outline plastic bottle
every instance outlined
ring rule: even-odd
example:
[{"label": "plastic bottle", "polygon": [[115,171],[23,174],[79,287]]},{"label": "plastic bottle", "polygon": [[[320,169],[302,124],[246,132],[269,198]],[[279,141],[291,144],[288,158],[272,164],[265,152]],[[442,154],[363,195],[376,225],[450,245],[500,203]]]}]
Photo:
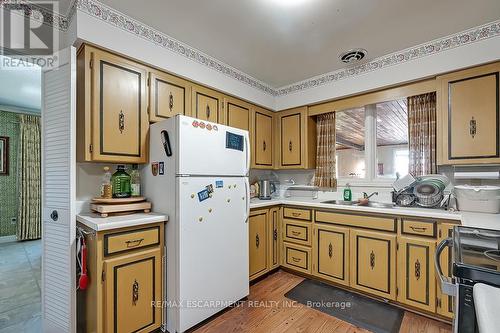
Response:
[{"label": "plastic bottle", "polygon": [[129,174],[125,170],[125,165],[118,165],[117,170],[112,176],[112,186],[113,198],[127,198],[131,196],[131,178]]},{"label": "plastic bottle", "polygon": [[104,174],[102,178],[101,186],[100,191],[101,198],[105,198],[108,199],[112,198],[112,186],[111,182],[112,174],[111,176],[110,168],[106,166],[106,167],[102,168],[104,169]]},{"label": "plastic bottle", "polygon": [[350,184],[346,184],[346,188],[343,191],[343,200],[346,201],[351,201],[352,199],[352,191],[350,187]]},{"label": "plastic bottle", "polygon": [[137,197],[141,195],[140,175],[137,164],[132,164],[132,169],[130,173],[131,181],[131,194],[133,197]]}]

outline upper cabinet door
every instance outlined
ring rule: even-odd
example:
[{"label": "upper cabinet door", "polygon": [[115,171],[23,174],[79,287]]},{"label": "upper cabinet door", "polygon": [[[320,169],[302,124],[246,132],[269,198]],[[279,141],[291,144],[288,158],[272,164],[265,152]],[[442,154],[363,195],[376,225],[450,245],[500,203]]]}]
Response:
[{"label": "upper cabinet door", "polygon": [[273,138],[274,132],[273,130],[274,116],[273,112],[268,111],[261,108],[255,107],[254,112],[253,143],[254,141],[253,166],[255,168],[273,168],[273,156],[274,142]]},{"label": "upper cabinet door", "polygon": [[278,167],[282,169],[306,169],[315,167],[316,153],[316,123],[315,118],[308,116],[308,107],[300,107],[279,112],[278,115],[278,132],[280,152],[278,158],[279,162]]},{"label": "upper cabinet door", "polygon": [[281,117],[281,166],[300,166],[302,162],[301,161],[301,134],[302,130],[301,113],[296,113],[288,115]]},{"label": "upper cabinet door", "polygon": [[236,99],[231,97],[226,97],[224,101],[225,111],[224,115],[225,117],[225,125],[245,130],[250,131],[250,105],[247,103]]},{"label": "upper cabinet door", "polygon": [[216,123],[222,123],[223,119],[221,113],[223,102],[223,95],[218,92],[198,85],[194,85],[192,91],[192,116],[196,118]]},{"label": "upper cabinet door", "polygon": [[126,163],[147,163],[147,150],[146,141],[149,124],[147,112],[146,81],[147,72],[146,67],[132,61],[86,45],[79,54],[78,65],[78,128],[77,133],[78,139],[79,159],[87,161],[100,161]]},{"label": "upper cabinet door", "polygon": [[191,86],[189,82],[174,76],[158,71],[150,71],[149,76],[149,116],[150,122],[155,122],[175,116],[177,114],[190,115],[191,103]]},{"label": "upper cabinet door", "polygon": [[499,79],[500,63],[496,63],[453,73],[440,77],[441,87],[440,105],[443,133],[443,149],[442,160],[443,164],[461,164],[494,163],[500,162],[499,123]]}]

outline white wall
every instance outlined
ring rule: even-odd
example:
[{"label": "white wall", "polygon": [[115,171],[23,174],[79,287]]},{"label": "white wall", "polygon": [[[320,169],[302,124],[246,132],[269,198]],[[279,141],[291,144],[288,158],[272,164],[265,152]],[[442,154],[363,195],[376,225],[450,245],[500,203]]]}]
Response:
[{"label": "white wall", "polygon": [[452,71],[465,67],[469,67],[489,62],[500,60],[500,36],[473,43],[396,65],[377,70],[361,75],[341,80],[321,86],[282,96],[276,97],[276,110],[281,110],[301,105],[317,103],[322,101],[334,99],[345,96],[358,94],[366,91],[375,90],[388,86],[395,85],[434,76],[441,73]]},{"label": "white wall", "polygon": [[78,42],[87,42],[95,44],[115,52],[120,53],[167,71],[225,92],[257,104],[271,109],[275,108],[275,98],[269,94],[238,81],[178,54],[156,45],[149,41],[104,22],[89,15],[79,10],[73,20],[77,20],[76,35]]}]

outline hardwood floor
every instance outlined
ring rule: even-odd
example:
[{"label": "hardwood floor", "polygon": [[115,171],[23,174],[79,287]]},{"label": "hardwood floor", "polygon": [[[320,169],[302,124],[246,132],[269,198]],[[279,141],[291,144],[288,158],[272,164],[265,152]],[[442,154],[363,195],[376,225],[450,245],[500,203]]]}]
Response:
[{"label": "hardwood floor", "polygon": [[[241,304],[221,314],[202,326],[193,331],[197,333],[261,332],[266,333],[293,332],[326,333],[332,332],[345,333],[367,333],[368,331],[341,320],[287,299],[283,295],[303,280],[303,278],[280,270],[251,286],[249,298]],[[451,332],[451,326],[431,319],[408,312],[406,312],[401,326],[400,333],[446,333]]]}]

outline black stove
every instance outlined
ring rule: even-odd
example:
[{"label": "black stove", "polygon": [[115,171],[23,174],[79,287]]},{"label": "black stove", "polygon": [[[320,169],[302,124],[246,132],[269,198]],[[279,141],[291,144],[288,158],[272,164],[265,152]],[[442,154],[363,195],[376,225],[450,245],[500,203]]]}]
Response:
[{"label": "black stove", "polygon": [[500,287],[500,231],[466,227],[459,226],[454,229],[453,238],[453,274],[457,279],[476,283],[480,282]]}]

